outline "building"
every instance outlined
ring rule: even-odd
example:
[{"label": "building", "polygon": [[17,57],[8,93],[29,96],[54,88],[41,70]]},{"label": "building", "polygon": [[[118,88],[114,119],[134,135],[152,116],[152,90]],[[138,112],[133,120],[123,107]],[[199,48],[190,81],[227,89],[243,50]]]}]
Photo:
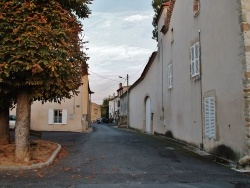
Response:
[{"label": "building", "polygon": [[129,99],[128,90],[130,88],[126,88],[125,92],[120,96],[120,103],[119,118],[119,123],[120,125],[124,125],[128,126],[128,116],[127,116],[129,108],[128,107],[128,103]]},{"label": "building", "polygon": [[59,131],[82,132],[89,131],[91,119],[90,112],[90,103],[89,99],[90,99],[89,95],[92,93],[89,88],[88,76],[87,75],[83,77],[83,85],[79,89],[79,94],[76,96],[74,96],[70,99],[66,99],[60,103],[62,104],[57,103],[47,102],[43,104],[39,101],[33,102],[31,109],[31,130],[40,131]]},{"label": "building", "polygon": [[96,120],[101,117],[101,106],[95,103],[91,102],[90,105],[90,107],[91,111],[90,109],[91,113],[91,122],[95,121]]},{"label": "building", "polygon": [[118,120],[118,113],[119,109],[118,105],[120,101],[118,97],[114,94],[112,98],[109,99],[109,119],[111,119],[115,121],[116,123]]},{"label": "building", "polygon": [[158,19],[158,51],[153,53],[140,78],[131,87],[129,91],[129,126],[152,134],[159,133],[183,141],[218,156],[233,160],[249,159],[250,150],[250,101],[250,72],[250,39],[250,0],[184,0],[174,0],[163,4]]}]

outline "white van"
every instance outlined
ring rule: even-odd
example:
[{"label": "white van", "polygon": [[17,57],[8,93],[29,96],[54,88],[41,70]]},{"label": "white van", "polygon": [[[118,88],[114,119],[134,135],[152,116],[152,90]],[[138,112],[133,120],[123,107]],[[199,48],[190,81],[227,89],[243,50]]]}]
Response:
[{"label": "white van", "polygon": [[9,115],[9,129],[14,130],[15,130],[16,116],[14,115]]}]

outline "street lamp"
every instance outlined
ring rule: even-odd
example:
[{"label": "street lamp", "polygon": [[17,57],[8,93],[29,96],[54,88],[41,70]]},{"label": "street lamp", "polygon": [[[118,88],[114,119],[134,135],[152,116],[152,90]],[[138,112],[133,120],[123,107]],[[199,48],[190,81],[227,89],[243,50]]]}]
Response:
[{"label": "street lamp", "polygon": [[124,78],[121,76],[118,77],[124,79],[127,81],[127,87],[129,84],[129,75],[127,74],[126,78]]}]

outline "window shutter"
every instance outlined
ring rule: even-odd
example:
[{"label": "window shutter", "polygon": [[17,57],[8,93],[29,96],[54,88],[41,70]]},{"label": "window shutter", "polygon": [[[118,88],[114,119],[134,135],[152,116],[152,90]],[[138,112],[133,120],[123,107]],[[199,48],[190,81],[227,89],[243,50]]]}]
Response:
[{"label": "window shutter", "polygon": [[48,124],[54,124],[54,110],[53,109],[49,109],[48,114]]},{"label": "window shutter", "polygon": [[200,53],[199,42],[198,42],[194,44],[190,47],[191,66],[191,77],[192,77],[196,76],[200,74]]},{"label": "window shutter", "polygon": [[214,97],[210,97],[210,134],[211,138],[216,138],[216,126],[215,128],[216,123],[215,118],[216,118],[215,109],[215,99]]},{"label": "window shutter", "polygon": [[62,114],[62,124],[67,124],[67,110],[65,109],[63,109]]},{"label": "window shutter", "polygon": [[205,121],[205,135],[210,138],[216,138],[216,120],[215,103],[215,98],[213,97],[209,97],[204,99],[204,105]]}]

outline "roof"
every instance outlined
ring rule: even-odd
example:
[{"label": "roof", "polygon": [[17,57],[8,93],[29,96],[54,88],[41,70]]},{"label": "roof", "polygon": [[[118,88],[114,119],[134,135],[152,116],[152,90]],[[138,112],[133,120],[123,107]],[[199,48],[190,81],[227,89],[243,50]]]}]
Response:
[{"label": "roof", "polygon": [[170,3],[169,7],[168,8],[167,15],[165,19],[165,23],[161,30],[161,33],[162,31],[165,35],[169,29],[169,27],[171,19],[173,12],[173,11],[175,4],[176,0],[171,0]]},{"label": "roof", "polygon": [[148,71],[153,63],[155,58],[156,58],[157,53],[156,51],[152,53],[151,57],[150,57],[148,62],[143,71],[139,79],[131,86],[130,86],[129,90],[131,90],[139,84],[145,77]]},{"label": "roof", "polygon": [[166,3],[162,3],[160,10],[157,16],[157,19],[156,20],[158,24],[160,18],[162,14],[164,9],[169,7],[170,3],[171,2],[164,2]]}]

